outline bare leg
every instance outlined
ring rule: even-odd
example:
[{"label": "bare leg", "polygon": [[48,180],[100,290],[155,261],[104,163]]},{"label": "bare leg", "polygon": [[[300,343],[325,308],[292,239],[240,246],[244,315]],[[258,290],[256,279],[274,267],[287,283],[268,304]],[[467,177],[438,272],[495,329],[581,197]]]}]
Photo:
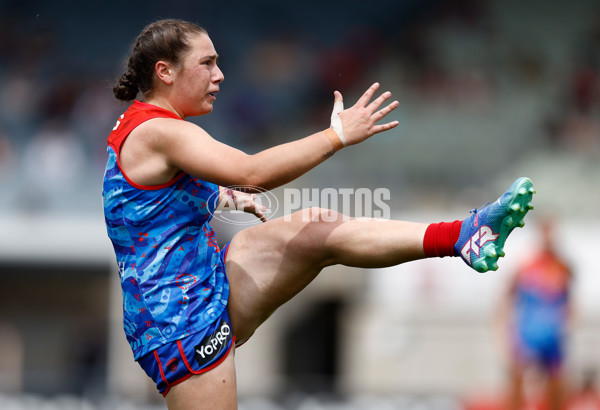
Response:
[{"label": "bare leg", "polygon": [[245,340],[276,309],[294,296],[312,281],[324,267],[336,264],[370,268],[390,266],[426,257],[423,251],[423,238],[427,225],[402,221],[349,219],[332,211],[314,208],[292,214],[290,220],[276,219],[240,232],[232,239],[226,261],[226,270],[230,283],[229,312],[234,332],[238,340]]},{"label": "bare leg", "polygon": [[507,410],[522,410],[524,402],[524,370],[517,365],[513,365],[509,370],[509,376],[507,398],[507,402],[506,406]]},{"label": "bare leg", "polygon": [[550,372],[547,379],[546,384],[546,396],[547,408],[550,410],[563,410],[565,406],[564,385],[562,375],[558,372]]},{"label": "bare leg", "polygon": [[165,398],[169,410],[233,410],[237,409],[237,403],[236,380],[234,360],[234,349],[218,367],[200,375],[195,375],[183,382],[172,387]]}]

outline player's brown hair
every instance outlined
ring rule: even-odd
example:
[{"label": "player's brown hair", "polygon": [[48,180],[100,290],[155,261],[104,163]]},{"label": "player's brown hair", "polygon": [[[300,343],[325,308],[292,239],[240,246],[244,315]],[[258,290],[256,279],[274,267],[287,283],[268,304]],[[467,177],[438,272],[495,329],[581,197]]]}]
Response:
[{"label": "player's brown hair", "polygon": [[199,34],[207,34],[206,30],[196,24],[181,20],[173,19],[166,19],[154,22],[146,26],[138,36],[133,44],[128,58],[126,71],[121,75],[113,89],[114,96],[119,100],[128,101],[135,99],[139,91],[146,93],[152,90],[154,66],[157,62],[162,60],[178,65],[182,56],[190,47],[188,43],[189,36]]}]

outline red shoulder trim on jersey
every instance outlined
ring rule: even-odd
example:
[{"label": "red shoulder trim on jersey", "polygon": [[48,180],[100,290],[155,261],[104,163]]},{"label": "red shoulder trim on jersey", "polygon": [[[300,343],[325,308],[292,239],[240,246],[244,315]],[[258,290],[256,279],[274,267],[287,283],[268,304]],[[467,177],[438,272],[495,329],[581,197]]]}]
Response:
[{"label": "red shoulder trim on jersey", "polygon": [[179,173],[172,179],[164,184],[156,185],[145,185],[137,184],[128,177],[121,166],[120,161],[120,151],[124,142],[130,134],[136,127],[150,119],[157,118],[169,118],[182,120],[174,113],[166,109],[136,100],[133,103],[120,117],[107,140],[108,144],[113,150],[117,157],[117,164],[122,174],[129,184],[136,188],[146,190],[158,190],[170,186],[182,178],[185,174],[183,171]]},{"label": "red shoulder trim on jersey", "polygon": [[144,185],[138,184],[131,180],[123,170],[120,164],[119,158],[117,154],[117,163],[120,170],[122,174],[128,183],[132,186],[139,189],[144,190],[157,190],[165,188],[172,185],[178,181],[187,174],[182,171],[177,174],[174,178],[170,180],[165,183],[158,185]]}]

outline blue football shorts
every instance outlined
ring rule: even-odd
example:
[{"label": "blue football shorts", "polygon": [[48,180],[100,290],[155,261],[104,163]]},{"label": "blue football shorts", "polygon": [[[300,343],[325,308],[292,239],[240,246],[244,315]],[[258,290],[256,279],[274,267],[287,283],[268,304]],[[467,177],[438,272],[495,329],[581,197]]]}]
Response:
[{"label": "blue football shorts", "polygon": [[564,357],[565,339],[559,335],[553,335],[539,334],[532,337],[525,332],[513,335],[513,353],[517,361],[522,365],[534,363],[549,372],[555,372],[560,370],[562,366]]},{"label": "blue football shorts", "polygon": [[[170,388],[186,380],[192,376],[204,373],[216,367],[226,359],[236,341],[231,325],[227,307],[218,319],[202,331],[164,345],[138,359],[139,364],[150,378],[155,382],[158,390],[164,397],[169,392]],[[223,264],[227,253],[229,243],[223,248]]]},{"label": "blue football shorts", "polygon": [[225,360],[232,348],[235,340],[226,308],[221,317],[204,330],[179,340],[164,345],[140,358],[138,362],[145,372],[156,384],[158,390],[164,397],[169,392],[170,388],[186,380],[191,376],[204,373],[216,367]]}]

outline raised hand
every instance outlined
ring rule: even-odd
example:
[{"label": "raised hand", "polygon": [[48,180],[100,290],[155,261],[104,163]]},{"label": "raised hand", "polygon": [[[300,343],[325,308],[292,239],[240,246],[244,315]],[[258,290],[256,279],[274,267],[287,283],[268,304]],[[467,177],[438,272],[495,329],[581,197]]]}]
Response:
[{"label": "raised hand", "polygon": [[339,124],[336,130],[336,120],[335,116],[337,115],[341,121],[341,133],[340,138],[345,145],[351,145],[359,143],[365,140],[375,134],[394,128],[399,124],[397,120],[381,124],[376,124],[383,119],[391,112],[399,106],[399,101],[394,101],[382,108],[381,107],[391,96],[390,92],[386,91],[374,100],[370,102],[376,92],[379,88],[379,83],[376,83],[369,87],[353,106],[343,111],[339,111],[343,106],[343,98],[340,92],[336,91],[334,93],[335,98],[334,109],[332,116],[332,128],[340,135]]}]

